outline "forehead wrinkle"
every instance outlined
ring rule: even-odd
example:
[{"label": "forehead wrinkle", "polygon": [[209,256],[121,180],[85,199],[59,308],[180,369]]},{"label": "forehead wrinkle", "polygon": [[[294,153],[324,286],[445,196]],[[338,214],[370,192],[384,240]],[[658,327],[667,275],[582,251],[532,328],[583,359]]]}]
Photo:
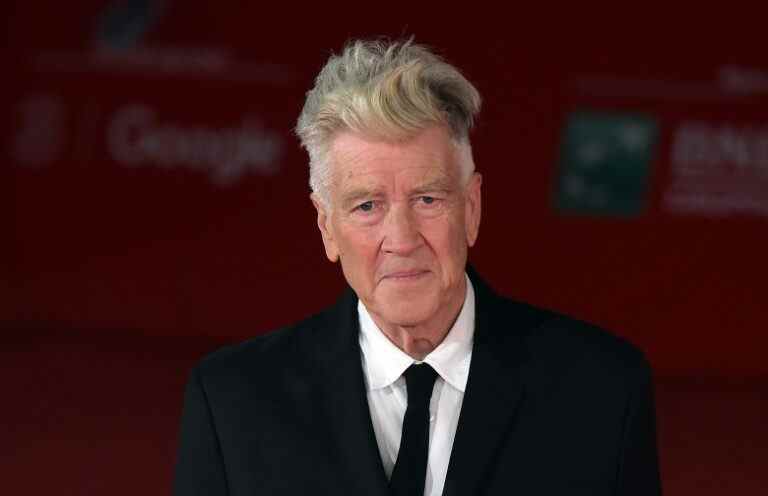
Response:
[{"label": "forehead wrinkle", "polygon": [[[420,191],[437,189],[444,190],[453,189],[453,177],[438,166],[412,166],[398,171],[391,176],[384,171],[349,171],[341,181],[340,190],[343,196],[356,195],[361,192],[366,192],[371,195],[384,193],[388,186],[395,190],[403,189]],[[409,177],[412,173],[417,173],[413,179]]]},{"label": "forehead wrinkle", "polygon": [[452,190],[456,188],[455,179],[460,176],[459,166],[454,148],[432,147],[416,148],[408,145],[408,141],[394,143],[368,139],[355,133],[342,132],[331,143],[332,168],[330,181],[342,198],[352,195],[357,196],[362,189],[374,194],[384,194],[388,189],[397,190],[402,183],[399,178],[418,169],[427,169],[414,181],[404,180],[409,189],[421,191],[431,189]]},{"label": "forehead wrinkle", "polygon": [[375,163],[381,161],[388,162],[404,162],[407,156],[409,161],[427,165],[440,164],[447,161],[455,161],[453,149],[449,150],[448,156],[444,156],[445,150],[441,148],[423,147],[418,148],[412,145],[413,140],[391,142],[367,139],[363,136],[349,133],[341,133],[332,143],[330,153],[336,157],[335,162],[347,165],[354,169],[357,164],[368,162]]}]

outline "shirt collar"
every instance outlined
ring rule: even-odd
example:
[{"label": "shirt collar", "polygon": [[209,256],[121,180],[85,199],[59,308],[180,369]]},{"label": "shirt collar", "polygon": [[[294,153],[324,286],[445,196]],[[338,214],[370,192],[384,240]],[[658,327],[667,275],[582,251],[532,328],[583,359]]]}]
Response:
[{"label": "shirt collar", "polygon": [[[475,316],[475,297],[473,287],[466,274],[466,290],[465,299],[461,310],[452,327],[444,339],[423,361],[431,365],[444,381],[464,393],[468,377],[471,356]],[[363,366],[368,390],[380,389],[390,385],[396,381],[410,365],[417,362],[389,340],[377,326],[362,302],[358,299],[358,313],[361,332],[359,338],[363,361]]]}]

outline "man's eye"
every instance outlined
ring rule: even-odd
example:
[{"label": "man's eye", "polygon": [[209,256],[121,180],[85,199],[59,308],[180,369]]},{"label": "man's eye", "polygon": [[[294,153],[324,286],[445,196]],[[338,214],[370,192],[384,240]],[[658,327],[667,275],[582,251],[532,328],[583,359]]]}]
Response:
[{"label": "man's eye", "polygon": [[434,203],[435,199],[434,197],[428,196],[422,196],[420,197],[423,203],[429,205]]},{"label": "man's eye", "polygon": [[358,209],[364,212],[368,212],[372,210],[374,206],[374,202],[372,201],[367,201],[363,203],[359,205],[358,205],[357,209]]}]

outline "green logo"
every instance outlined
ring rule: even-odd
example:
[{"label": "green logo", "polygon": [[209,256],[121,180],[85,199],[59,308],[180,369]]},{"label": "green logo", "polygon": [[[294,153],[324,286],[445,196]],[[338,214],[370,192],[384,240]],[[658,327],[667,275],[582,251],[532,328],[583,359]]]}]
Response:
[{"label": "green logo", "polygon": [[576,111],[570,115],[563,130],[560,148],[559,169],[556,181],[555,205],[557,210],[566,213],[606,216],[637,216],[645,210],[649,185],[649,173],[658,135],[658,127],[654,118],[645,115],[625,113]]},{"label": "green logo", "polygon": [[103,45],[117,51],[133,49],[141,42],[149,30],[156,24],[164,10],[164,0],[113,0],[101,13],[97,21],[96,32],[96,40]]}]

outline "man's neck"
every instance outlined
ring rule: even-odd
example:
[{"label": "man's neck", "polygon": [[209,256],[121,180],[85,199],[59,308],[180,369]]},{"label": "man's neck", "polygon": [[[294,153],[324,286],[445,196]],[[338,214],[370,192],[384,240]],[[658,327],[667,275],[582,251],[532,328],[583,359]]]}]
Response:
[{"label": "man's neck", "polygon": [[439,345],[445,338],[454,324],[462,309],[466,296],[467,288],[465,282],[463,290],[459,293],[461,296],[448,303],[431,321],[411,326],[387,324],[374,313],[370,314],[373,321],[386,337],[399,348],[416,360],[421,361]]}]

